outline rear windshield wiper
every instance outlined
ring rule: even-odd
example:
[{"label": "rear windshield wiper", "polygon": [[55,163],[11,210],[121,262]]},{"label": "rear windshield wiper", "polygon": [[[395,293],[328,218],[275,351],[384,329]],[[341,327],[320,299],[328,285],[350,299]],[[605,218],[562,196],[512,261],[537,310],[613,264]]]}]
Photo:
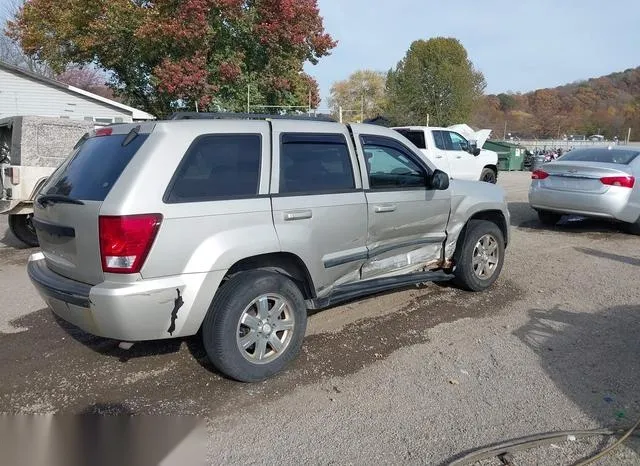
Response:
[{"label": "rear windshield wiper", "polygon": [[127,135],[121,144],[122,147],[125,147],[133,141],[138,135],[140,131],[140,124],[132,129],[131,130]]},{"label": "rear windshield wiper", "polygon": [[62,203],[80,205],[84,205],[83,201],[59,194],[50,194],[44,195],[38,197],[36,201],[39,204],[44,207],[58,203]]}]

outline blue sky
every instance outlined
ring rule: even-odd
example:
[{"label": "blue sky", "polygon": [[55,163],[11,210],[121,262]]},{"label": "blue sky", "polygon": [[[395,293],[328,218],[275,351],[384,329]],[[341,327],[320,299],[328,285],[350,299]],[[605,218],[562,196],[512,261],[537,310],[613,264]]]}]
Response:
[{"label": "blue sky", "polygon": [[322,58],[318,65],[306,67],[307,72],[314,76],[320,84],[323,108],[327,107],[327,97],[332,83],[347,78],[351,72],[363,68],[385,71],[402,59],[412,41],[440,36],[455,37],[462,42],[476,68],[483,72],[487,82],[487,92],[526,91],[559,85],[578,80],[640,66],[640,0],[610,0],[606,2],[593,0],[460,0],[439,1],[415,0],[317,0],[326,29],[339,43],[330,56]]}]

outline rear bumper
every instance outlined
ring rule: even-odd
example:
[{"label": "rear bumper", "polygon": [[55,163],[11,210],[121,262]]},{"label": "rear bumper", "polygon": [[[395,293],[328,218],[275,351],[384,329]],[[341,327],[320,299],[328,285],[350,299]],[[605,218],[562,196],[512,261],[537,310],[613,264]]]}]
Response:
[{"label": "rear bumper", "polygon": [[29,277],[43,299],[57,316],[87,332],[98,336],[131,342],[189,336],[197,332],[212,300],[213,295],[224,275],[224,271],[199,274],[191,274],[130,282],[105,282],[92,286],[62,276],[49,269],[41,252],[31,256],[28,266]]},{"label": "rear bumper", "polygon": [[640,207],[629,202],[631,189],[611,186],[606,193],[596,193],[578,192],[557,190],[540,187],[533,182],[529,191],[529,204],[535,209],[552,211],[561,213],[612,219],[625,222],[635,222],[640,215]]}]

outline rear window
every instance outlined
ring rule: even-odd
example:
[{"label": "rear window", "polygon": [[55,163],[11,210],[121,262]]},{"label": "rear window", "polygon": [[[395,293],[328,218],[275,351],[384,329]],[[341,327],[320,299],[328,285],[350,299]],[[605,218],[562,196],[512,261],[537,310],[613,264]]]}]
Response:
[{"label": "rear window", "polygon": [[615,149],[611,150],[602,148],[604,149],[578,149],[568,152],[559,159],[563,161],[578,161],[595,162],[610,163],[626,165],[630,163],[640,154],[640,151],[636,150]]},{"label": "rear window", "polygon": [[414,144],[417,148],[422,149],[426,149],[426,143],[424,131],[413,130],[403,129],[397,129],[396,131],[402,135]]},{"label": "rear window", "polygon": [[199,202],[228,199],[248,198],[257,196],[259,188],[261,149],[261,136],[257,134],[214,134],[198,137],[191,145],[178,168],[165,197],[165,203]]},{"label": "rear window", "polygon": [[64,164],[54,173],[41,193],[49,195],[62,195],[74,199],[92,201],[103,201],[128,164],[147,138],[147,135],[140,134],[124,146],[122,144],[127,137],[127,134],[103,136],[86,139],[78,145],[68,161]]}]

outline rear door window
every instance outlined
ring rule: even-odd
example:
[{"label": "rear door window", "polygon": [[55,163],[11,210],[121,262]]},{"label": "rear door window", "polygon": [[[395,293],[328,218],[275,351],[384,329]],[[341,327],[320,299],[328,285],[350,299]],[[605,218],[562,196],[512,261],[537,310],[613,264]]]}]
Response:
[{"label": "rear door window", "polygon": [[249,198],[257,196],[259,188],[261,149],[261,136],[257,134],[215,134],[201,136],[196,139],[188,150],[177,170],[165,196],[165,202],[170,203],[199,202],[215,200]]},{"label": "rear door window", "polygon": [[79,200],[96,201],[104,201],[111,189],[135,154],[146,140],[148,135],[140,134],[123,146],[128,134],[117,134],[119,135],[102,136],[89,138],[82,141],[76,146],[75,153],[54,173],[40,193],[48,195],[60,195]]},{"label": "rear door window", "polygon": [[355,189],[354,174],[349,151],[345,137],[340,134],[286,133],[281,136],[280,159],[280,178],[279,193],[284,194],[309,194],[343,192]]},{"label": "rear door window", "polygon": [[436,147],[441,150],[447,150],[447,142],[449,141],[448,132],[440,131],[433,131],[433,134],[435,142]]}]

